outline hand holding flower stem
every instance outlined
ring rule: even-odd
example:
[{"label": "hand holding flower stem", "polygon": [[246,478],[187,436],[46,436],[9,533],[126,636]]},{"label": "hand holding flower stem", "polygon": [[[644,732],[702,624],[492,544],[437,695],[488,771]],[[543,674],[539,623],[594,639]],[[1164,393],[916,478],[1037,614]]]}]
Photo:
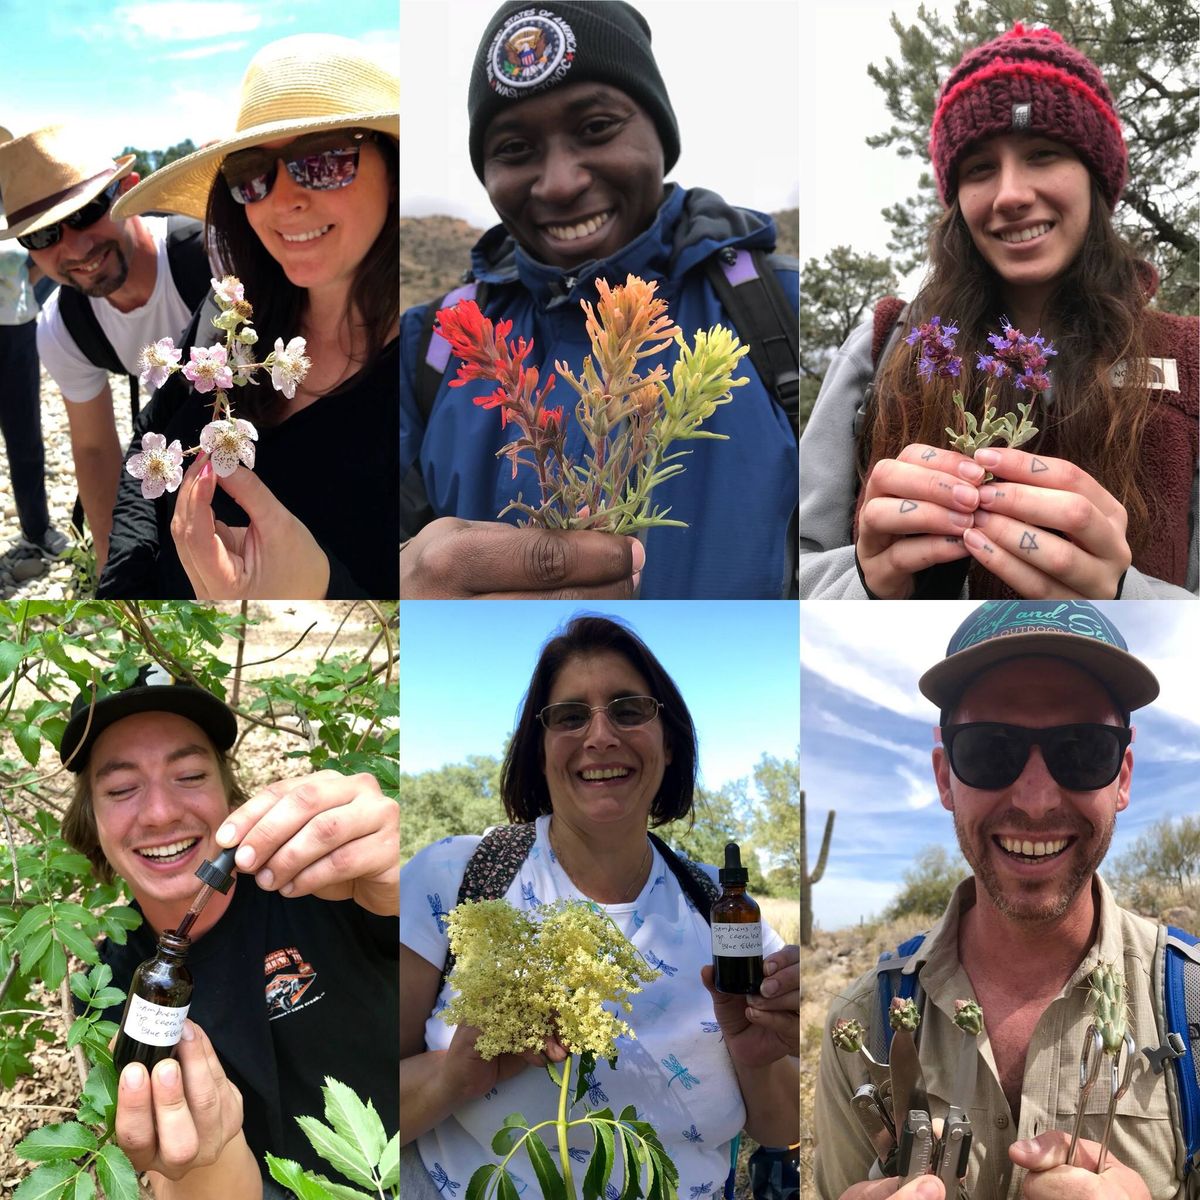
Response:
[{"label": "hand holding flower stem", "polygon": [[211,282],[220,313],[211,323],[225,334],[225,344],[208,347],[192,346],[187,364],[180,368],[181,349],[175,347],[171,338],[164,338],[143,348],[139,359],[141,383],[157,390],[175,371],[181,371],[199,393],[214,391],[213,419],[200,433],[200,445],[184,450],[177,439],[168,446],[163,434],[144,433],[140,450],[125,462],[128,473],[141,481],[143,498],[153,499],[178,489],[183,478],[182,457],[206,451],[218,477],[228,477],[241,465],[254,468],[257,431],[251,422],[235,417],[228,393],[235,386],[244,387],[256,371],[269,368],[273,386],[291,400],[311,365],[305,354],[305,338],[293,337],[285,347],[281,338],[276,339],[275,348],[260,364],[249,358],[250,348],[258,342],[258,333],[250,323],[253,313],[240,281],[231,275]]}]

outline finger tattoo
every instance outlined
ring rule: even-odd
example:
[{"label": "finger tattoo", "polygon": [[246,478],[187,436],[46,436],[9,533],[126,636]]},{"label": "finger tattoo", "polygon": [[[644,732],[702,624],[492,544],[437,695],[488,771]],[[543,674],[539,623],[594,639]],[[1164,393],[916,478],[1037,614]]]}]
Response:
[{"label": "finger tattoo", "polygon": [[1030,552],[1039,548],[1036,539],[1036,534],[1028,531],[1023,531],[1019,548],[1025,551]]},{"label": "finger tattoo", "polygon": [[917,503],[907,499],[900,502],[899,512],[903,514],[916,510],[918,506]]},{"label": "finger tattoo", "polygon": [[1047,471],[1049,470],[1049,466],[1034,456],[1030,467],[1031,473],[1037,473]]},{"label": "finger tattoo", "polygon": [[936,452],[934,449],[930,448],[920,456],[923,461],[929,461],[936,457]]}]

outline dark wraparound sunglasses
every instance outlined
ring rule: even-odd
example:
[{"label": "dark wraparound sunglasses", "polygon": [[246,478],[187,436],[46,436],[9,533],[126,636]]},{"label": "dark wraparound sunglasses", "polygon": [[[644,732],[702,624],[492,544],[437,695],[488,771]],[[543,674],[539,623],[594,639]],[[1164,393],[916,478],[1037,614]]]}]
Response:
[{"label": "dark wraparound sunglasses", "polygon": [[562,702],[546,706],[538,714],[538,718],[547,730],[554,732],[578,732],[587,728],[594,713],[604,711],[613,725],[623,729],[632,729],[646,725],[656,717],[662,706],[656,699],[644,696],[617,697],[606,705],[590,706],[582,702]]},{"label": "dark wraparound sunglasses", "polygon": [[261,147],[252,147],[232,153],[225,158],[220,170],[235,201],[243,205],[255,203],[269,195],[277,175],[277,163],[281,158],[291,178],[299,186],[308,190],[332,190],[346,187],[355,180],[361,146],[376,137],[372,131],[342,129],[306,135],[274,150]]},{"label": "dark wraparound sunglasses", "polygon": [[1021,776],[1033,746],[1039,746],[1048,771],[1059,786],[1072,791],[1093,791],[1108,786],[1119,774],[1125,750],[1133,739],[1130,727],[1101,724],[1073,724],[1042,728],[1032,728],[992,722],[978,722],[943,727],[940,734],[953,771],[960,781],[978,790],[996,790],[1010,786]]},{"label": "dark wraparound sunglasses", "polygon": [[44,250],[56,244],[62,239],[64,225],[72,229],[80,230],[90,226],[102,218],[109,210],[119,190],[120,180],[109,185],[105,190],[60,222],[17,237],[18,244],[28,250]]}]

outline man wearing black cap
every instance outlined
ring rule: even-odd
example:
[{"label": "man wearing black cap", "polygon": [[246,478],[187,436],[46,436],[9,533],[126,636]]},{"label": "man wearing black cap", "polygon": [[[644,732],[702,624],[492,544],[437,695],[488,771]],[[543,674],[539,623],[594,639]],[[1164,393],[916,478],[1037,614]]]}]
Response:
[{"label": "man wearing black cap", "polygon": [[[928,1174],[896,1191],[896,1179],[883,1179],[850,1102],[867,1077],[863,1057],[835,1049],[831,1031],[838,1020],[858,1020],[871,1034],[866,1047],[882,1060],[887,1057],[882,1011],[888,996],[912,996],[920,1006],[920,1059],[932,1116],[941,1117],[953,1102],[968,1112],[973,1141],[966,1181],[970,1195],[1037,1200],[1087,1196],[1123,1200],[1185,1196],[1182,1153],[1173,1119],[1176,1079],[1164,1084],[1140,1054],[1112,1130],[1105,1171],[1095,1175],[1109,1097],[1107,1065],[1096,1102],[1086,1106],[1074,1165],[1066,1166],[1070,1132],[1079,1102],[1078,1065],[1093,1013],[1086,983],[1099,962],[1115,964],[1127,982],[1129,1030],[1138,1048],[1162,1043],[1161,927],[1118,906],[1097,871],[1111,843],[1117,814],[1129,805],[1133,767],[1131,711],[1155,700],[1159,689],[1154,675],[1133,655],[1107,615],[1090,603],[987,602],[972,613],[951,638],[945,658],[921,677],[919,690],[941,710],[932,764],[942,805],[952,813],[958,842],[975,875],[960,884],[938,925],[848,988],[832,1005],[822,1046],[816,1105],[818,1195],[856,1200],[942,1200],[943,1184]],[[974,998],[984,1013],[972,1094],[955,1097],[964,1039],[953,1021],[957,1000]],[[892,1055],[893,1096],[900,1075]]]},{"label": "man wearing black cap", "polygon": [[[323,1076],[333,1076],[373,1101],[385,1124],[394,1126],[398,1112],[397,978],[398,810],[369,775],[343,776],[331,771],[275,783],[249,799],[237,784],[227,757],[238,733],[234,713],[218,698],[154,665],[142,668],[130,687],[75,701],[59,752],[78,780],[63,826],[64,838],[92,861],[101,880],[123,877],[146,921],[123,947],[101,943],[101,960],[113,968],[115,985],[128,989],[134,968],[152,954],[159,931],[175,928],[199,889],[196,868],[235,845],[238,874],[226,895],[216,891],[192,928],[188,963],[196,985],[177,1058],[158,1063],[149,1082],[143,1065],[132,1063],[121,1072],[116,1137],[138,1169],[152,1172],[156,1196],[182,1200],[279,1196],[262,1163],[266,1151],[324,1170],[293,1118],[321,1114]],[[104,1015],[118,1021],[120,1005]]]},{"label": "man wearing black cap", "polygon": [[[773,347],[783,352],[796,325],[798,265],[767,259],[775,244],[774,223],[762,214],[731,207],[712,192],[663,183],[681,150],[677,121],[652,51],[650,27],[640,12],[622,0],[537,6],[506,2],[492,17],[476,52],[468,99],[470,160],[503,224],[487,232],[472,252],[473,283],[446,298],[448,304],[472,294],[490,319],[512,321],[512,337],[532,338],[543,379],[560,359],[579,372],[587,342],[580,300],[596,301],[598,279],[622,285],[630,274],[658,282],[675,322],[688,336],[717,324],[736,328],[723,289],[753,288],[775,317]],[[494,389],[481,381],[449,391],[455,368],[446,342],[432,332],[432,308],[411,308],[402,318],[402,471],[407,471],[405,525],[417,534],[400,555],[403,597],[591,595],[656,598],[777,597],[790,595],[794,571],[790,522],[797,503],[797,448],[787,413],[795,365],[781,366],[770,388],[747,358],[737,368],[750,381],[704,424],[730,441],[694,441],[685,472],[662,487],[661,502],[690,527],[643,535],[642,541],[590,531],[550,532],[498,523],[495,516],[523,485],[495,456],[513,432],[469,404]],[[583,462],[586,444],[568,402],[565,417],[568,454]],[[677,351],[672,347],[661,360],[669,373]],[[754,337],[753,359],[769,339]]]}]

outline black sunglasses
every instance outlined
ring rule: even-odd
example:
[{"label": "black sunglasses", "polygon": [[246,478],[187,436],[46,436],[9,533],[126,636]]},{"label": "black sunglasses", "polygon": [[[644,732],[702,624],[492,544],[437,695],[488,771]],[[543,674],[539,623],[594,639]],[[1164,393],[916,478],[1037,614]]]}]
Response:
[{"label": "black sunglasses", "polygon": [[67,216],[60,222],[17,237],[18,244],[28,250],[42,250],[57,244],[63,236],[63,226],[78,230],[87,228],[102,218],[109,210],[119,191],[120,181],[116,180],[106,189],[73,213]]},{"label": "black sunglasses", "polygon": [[582,702],[560,702],[546,706],[536,715],[547,731],[565,733],[583,731],[588,727],[595,712],[604,711],[613,725],[622,729],[633,729],[649,724],[658,714],[663,705],[653,698],[644,696],[617,697],[606,705],[590,706]]},{"label": "black sunglasses", "polygon": [[308,190],[332,190],[346,187],[355,180],[361,146],[376,137],[372,130],[339,130],[305,135],[278,149],[252,147],[232,153],[225,158],[220,169],[235,202],[244,205],[258,202],[270,193],[277,175],[277,161],[282,159],[290,176],[297,185]]},{"label": "black sunglasses", "polygon": [[1109,785],[1119,773],[1125,751],[1132,739],[1132,730],[1126,726],[1084,723],[1041,728],[1032,728],[992,722],[978,722],[941,727],[942,740],[955,776],[969,787],[981,790],[997,790],[1010,786],[1021,776],[1034,744],[1040,748],[1049,773],[1060,786],[1071,791],[1094,791]]}]

